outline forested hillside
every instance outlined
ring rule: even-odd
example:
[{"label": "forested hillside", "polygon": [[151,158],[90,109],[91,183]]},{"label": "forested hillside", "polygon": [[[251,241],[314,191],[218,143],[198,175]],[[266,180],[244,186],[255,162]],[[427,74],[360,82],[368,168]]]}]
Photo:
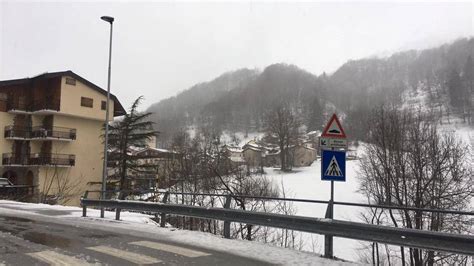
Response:
[{"label": "forested hillside", "polygon": [[268,66],[263,71],[244,69],[224,74],[212,81],[198,84],[174,97],[155,103],[147,110],[154,113],[153,118],[157,130],[161,131],[160,145],[165,146],[176,131],[191,127],[212,129],[217,132],[258,132],[262,130],[264,115],[281,103],[289,104],[308,130],[320,130],[327,115],[335,111],[341,115],[352,139],[363,139],[366,128],[365,119],[374,107],[384,104],[403,106],[418,94],[428,95],[428,100],[422,102],[424,111],[431,110],[439,116],[454,115],[462,118],[467,123],[473,122],[472,106],[474,77],[473,59],[474,55],[474,38],[460,40],[435,48],[419,51],[409,51],[397,53],[387,58],[372,58],[349,61],[332,74],[315,75],[295,66],[281,63]]}]

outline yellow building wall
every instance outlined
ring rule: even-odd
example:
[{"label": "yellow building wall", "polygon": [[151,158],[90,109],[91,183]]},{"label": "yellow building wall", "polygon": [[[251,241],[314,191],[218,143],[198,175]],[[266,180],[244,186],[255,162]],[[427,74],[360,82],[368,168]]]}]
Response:
[{"label": "yellow building wall", "polygon": [[[88,183],[93,182],[101,182],[102,178],[103,160],[103,145],[101,137],[103,122],[84,118],[54,115],[54,126],[71,128],[75,128],[77,132],[76,140],[70,141],[52,141],[52,153],[65,154],[75,154],[75,166],[69,167],[41,167],[39,177],[39,183],[40,189],[49,183],[54,175],[58,177],[63,190],[68,187],[73,187],[68,193],[73,195],[72,200],[65,202],[61,202],[69,205],[80,205],[80,198],[86,190],[100,190],[101,184],[92,185]],[[56,187],[50,190],[52,192],[56,190],[57,186]]]},{"label": "yellow building wall", "polygon": [[[76,81],[76,85],[72,85],[66,84],[66,76],[63,76],[61,83],[61,94],[60,113],[69,115],[78,116],[86,118],[104,121],[105,119],[105,110],[101,110],[101,102],[106,100],[106,96],[90,88],[84,84],[77,80]],[[85,97],[93,99],[93,106],[92,108],[81,106],[81,97]],[[109,120],[113,120],[113,116],[114,104],[113,100],[110,100],[109,105]]]},{"label": "yellow building wall", "polygon": [[[54,115],[53,126],[57,127],[76,128],[76,140],[70,141],[52,141],[52,153],[75,154],[75,166],[69,167],[17,167],[15,171],[22,175],[30,170],[34,173],[34,184],[38,193],[56,194],[59,189],[72,196],[68,201],[61,200],[57,203],[78,206],[80,202],[80,198],[86,190],[100,190],[101,184],[90,185],[90,183],[98,183],[102,181],[103,158],[102,128],[106,111],[101,109],[101,102],[106,100],[106,96],[76,80],[76,85],[69,85],[65,83],[67,77],[62,77],[61,84],[61,92],[60,113]],[[14,115],[6,112],[0,112],[0,153],[11,153],[13,141],[4,138],[4,127],[13,124]],[[29,142],[31,154],[40,152],[43,141],[33,140]],[[32,114],[32,126],[42,125],[44,115]],[[93,107],[91,108],[81,106],[81,97],[93,98]],[[109,104],[109,120],[113,121],[114,103],[112,99]],[[99,194],[91,194],[91,198]],[[6,170],[4,165],[1,170]]]}]

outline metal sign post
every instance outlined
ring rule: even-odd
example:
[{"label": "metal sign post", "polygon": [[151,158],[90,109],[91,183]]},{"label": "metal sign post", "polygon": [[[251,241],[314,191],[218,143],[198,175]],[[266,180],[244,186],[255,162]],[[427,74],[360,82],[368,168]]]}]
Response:
[{"label": "metal sign post", "polygon": [[[335,113],[333,115],[321,135],[320,141],[321,157],[321,179],[327,181],[331,181],[331,185],[330,198],[326,212],[325,218],[334,219],[334,181],[340,181],[345,182],[346,178],[345,167],[347,142],[345,133]],[[333,249],[333,235],[325,235],[325,251],[324,256],[327,258],[334,258]],[[335,150],[337,149],[343,149],[341,150]]]},{"label": "metal sign post", "polygon": [[[331,235],[325,235],[325,250],[324,257],[329,258],[333,258],[333,236]],[[334,203],[333,205],[334,199],[334,182],[335,181],[331,180],[331,192],[330,201],[328,205],[326,213],[325,218],[333,219],[333,209]]]}]

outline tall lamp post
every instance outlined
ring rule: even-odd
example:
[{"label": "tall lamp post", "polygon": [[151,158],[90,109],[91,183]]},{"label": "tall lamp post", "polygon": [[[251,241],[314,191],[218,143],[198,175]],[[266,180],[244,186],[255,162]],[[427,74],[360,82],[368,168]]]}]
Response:
[{"label": "tall lamp post", "polygon": [[[109,23],[110,23],[110,33],[109,52],[108,75],[107,92],[106,111],[105,124],[104,159],[103,163],[102,186],[101,192],[102,196],[101,199],[105,199],[106,189],[107,166],[108,152],[108,142],[109,120],[109,110],[110,92],[111,70],[112,43],[112,38],[113,26],[114,18],[109,16],[102,16],[101,19]],[[101,215],[100,213],[101,218],[104,218],[104,208],[101,208]]]}]

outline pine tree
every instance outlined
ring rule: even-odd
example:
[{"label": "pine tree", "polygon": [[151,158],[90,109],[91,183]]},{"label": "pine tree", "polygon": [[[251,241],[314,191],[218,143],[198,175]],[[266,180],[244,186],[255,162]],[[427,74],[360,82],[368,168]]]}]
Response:
[{"label": "pine tree", "polygon": [[129,183],[128,181],[130,170],[140,171],[144,166],[138,164],[138,157],[134,155],[134,151],[133,148],[143,148],[147,146],[147,141],[157,136],[159,132],[153,129],[153,123],[148,118],[153,114],[149,112],[139,112],[137,109],[144,96],[140,96],[135,100],[127,114],[120,120],[109,125],[109,140],[108,144],[109,156],[109,162],[116,162],[116,166],[118,169],[118,173],[120,180],[120,190],[129,189]]}]

